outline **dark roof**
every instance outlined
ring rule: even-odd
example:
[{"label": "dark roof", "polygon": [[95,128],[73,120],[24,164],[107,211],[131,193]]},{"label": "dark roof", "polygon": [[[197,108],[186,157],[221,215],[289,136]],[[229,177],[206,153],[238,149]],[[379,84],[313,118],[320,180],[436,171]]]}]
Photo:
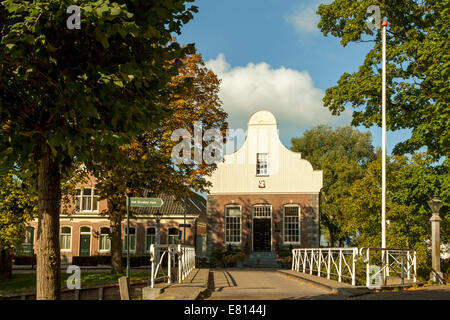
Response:
[{"label": "dark roof", "polygon": [[186,214],[192,214],[202,216],[206,216],[206,199],[197,193],[191,192],[190,196],[186,197],[186,200],[182,199],[177,201],[175,196],[166,194],[163,193],[152,197],[160,198],[163,200],[163,204],[160,208],[154,207],[131,207],[130,212],[136,215],[152,215],[159,211],[164,215],[184,215],[184,203],[186,207]]}]

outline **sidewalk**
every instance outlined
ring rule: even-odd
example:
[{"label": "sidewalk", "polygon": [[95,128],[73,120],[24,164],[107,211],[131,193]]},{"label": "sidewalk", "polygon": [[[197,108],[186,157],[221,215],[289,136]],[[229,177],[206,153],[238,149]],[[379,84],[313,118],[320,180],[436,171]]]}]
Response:
[{"label": "sidewalk", "polygon": [[324,289],[342,296],[348,297],[352,297],[366,294],[372,292],[366,287],[356,287],[349,284],[321,277],[291,270],[278,270],[278,274],[279,273],[284,276],[307,284]]},{"label": "sidewalk", "polygon": [[165,288],[162,294],[158,296],[155,300],[195,300],[199,298],[201,294],[207,291],[209,287],[208,288],[210,274],[209,269],[194,269],[188,277],[180,284],[177,283],[170,285],[170,287]]}]

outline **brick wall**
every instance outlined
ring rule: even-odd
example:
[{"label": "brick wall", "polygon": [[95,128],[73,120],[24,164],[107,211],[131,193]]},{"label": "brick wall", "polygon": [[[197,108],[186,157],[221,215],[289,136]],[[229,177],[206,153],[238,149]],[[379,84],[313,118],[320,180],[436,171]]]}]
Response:
[{"label": "brick wall", "polygon": [[242,206],[242,232],[241,247],[243,250],[247,241],[251,251],[252,246],[252,206],[262,204],[272,205],[272,251],[277,247],[281,249],[288,248],[289,244],[284,244],[282,240],[283,224],[283,205],[296,204],[300,206],[300,247],[318,247],[320,238],[319,231],[319,194],[256,194],[254,195],[208,195],[207,205],[208,209],[207,220],[208,218],[208,229],[207,233],[208,255],[215,246],[224,246],[224,212],[225,206],[233,204]]}]

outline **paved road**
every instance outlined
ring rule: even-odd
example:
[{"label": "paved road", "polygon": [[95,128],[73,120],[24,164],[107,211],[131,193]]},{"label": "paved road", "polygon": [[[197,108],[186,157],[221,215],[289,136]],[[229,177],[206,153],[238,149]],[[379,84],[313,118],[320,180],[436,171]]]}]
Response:
[{"label": "paved road", "polygon": [[212,294],[206,299],[211,300],[285,300],[283,299],[296,300],[302,299],[309,300],[450,300],[450,285],[428,285],[417,288],[412,288],[399,291],[381,292],[373,293],[350,297],[334,294],[319,287],[288,278],[273,270],[265,269],[210,269],[214,277]]},{"label": "paved road", "polygon": [[237,269],[220,270],[214,269],[212,271],[214,276],[213,289],[209,300],[264,300],[297,299],[310,299],[314,297],[326,296],[330,296],[330,292],[320,288],[305,284],[295,280],[285,277],[274,270],[262,269],[245,269],[241,270]]}]

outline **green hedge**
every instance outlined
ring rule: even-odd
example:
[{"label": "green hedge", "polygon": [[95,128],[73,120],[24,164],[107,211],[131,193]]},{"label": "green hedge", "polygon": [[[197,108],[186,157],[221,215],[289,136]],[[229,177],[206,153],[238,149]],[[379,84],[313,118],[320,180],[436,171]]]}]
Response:
[{"label": "green hedge", "polygon": [[36,265],[36,255],[32,255],[34,256],[18,256],[14,257],[14,265]]},{"label": "green hedge", "polygon": [[[72,259],[72,264],[79,266],[88,266],[107,265],[111,265],[111,256],[103,255],[97,256],[89,256],[85,257],[75,256]],[[149,256],[130,256],[130,267],[149,266],[150,264],[150,260]],[[127,260],[126,256],[122,256],[122,262],[123,266],[127,266]]]}]

